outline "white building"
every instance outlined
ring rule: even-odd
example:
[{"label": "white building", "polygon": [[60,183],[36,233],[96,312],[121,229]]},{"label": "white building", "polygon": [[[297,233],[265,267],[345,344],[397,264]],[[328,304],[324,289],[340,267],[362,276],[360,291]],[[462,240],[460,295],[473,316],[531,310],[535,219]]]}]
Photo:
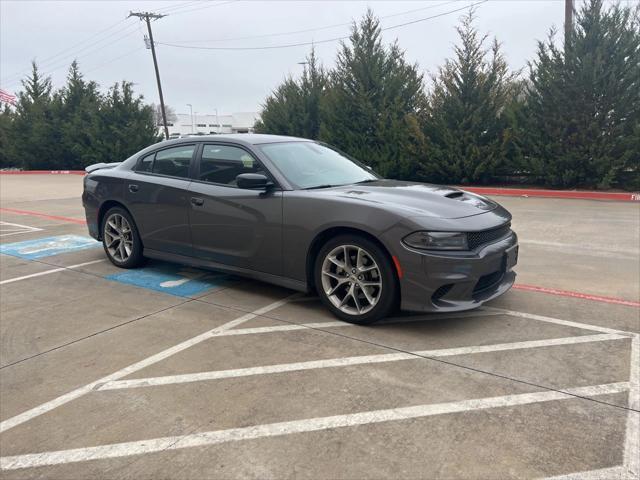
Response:
[{"label": "white building", "polygon": [[241,133],[253,133],[255,122],[260,119],[258,112],[240,112],[227,115],[205,114],[194,114],[193,117],[189,114],[176,114],[176,119],[172,122],[168,122],[168,129],[171,138],[192,134],[218,134]]}]

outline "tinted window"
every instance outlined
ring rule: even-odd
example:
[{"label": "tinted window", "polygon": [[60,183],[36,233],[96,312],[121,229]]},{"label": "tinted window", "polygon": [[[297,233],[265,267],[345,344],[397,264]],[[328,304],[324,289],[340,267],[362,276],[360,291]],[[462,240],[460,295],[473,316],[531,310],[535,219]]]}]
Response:
[{"label": "tinted window", "polygon": [[137,168],[137,171],[146,172],[151,172],[152,170],[153,162],[155,154],[156,153],[153,153],[143,158],[140,162]]},{"label": "tinted window", "polygon": [[200,166],[200,172],[199,176],[200,180],[214,183],[232,186],[236,186],[236,177],[241,174],[246,173],[257,173],[266,174],[263,168],[255,158],[244,150],[238,147],[219,145],[205,145],[203,151]]},{"label": "tinted window", "polygon": [[176,177],[189,178],[189,168],[195,147],[193,144],[188,146],[181,146],[162,150],[156,153],[153,165],[152,172],[158,174]]}]

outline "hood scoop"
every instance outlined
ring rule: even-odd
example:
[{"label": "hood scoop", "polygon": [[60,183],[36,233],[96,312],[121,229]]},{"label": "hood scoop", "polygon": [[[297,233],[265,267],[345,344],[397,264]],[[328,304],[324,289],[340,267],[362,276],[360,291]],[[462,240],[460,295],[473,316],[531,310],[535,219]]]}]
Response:
[{"label": "hood scoop", "polygon": [[457,199],[464,196],[464,192],[460,191],[454,191],[445,195],[446,198],[455,199]]}]

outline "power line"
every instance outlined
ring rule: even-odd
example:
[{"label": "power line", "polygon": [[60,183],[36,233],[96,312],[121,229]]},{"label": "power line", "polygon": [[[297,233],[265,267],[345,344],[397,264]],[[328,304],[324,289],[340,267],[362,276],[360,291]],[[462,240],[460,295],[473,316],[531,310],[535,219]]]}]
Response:
[{"label": "power line", "polygon": [[[44,76],[48,75],[62,68],[69,67],[70,61],[83,59],[93,55],[96,51],[102,51],[105,45],[101,45],[88,51],[80,56],[76,55],[71,56],[57,64],[46,68],[40,74]],[[131,36],[136,33],[138,33],[137,26],[133,29],[130,29],[126,34],[108,43],[109,46],[113,45]],[[22,75],[21,75],[5,83],[8,85],[18,85],[22,79]]]},{"label": "power line", "polygon": [[160,9],[159,12],[165,14],[172,11],[188,7],[201,2],[201,0],[192,0],[184,2],[175,5]]},{"label": "power line", "polygon": [[121,59],[129,56],[133,54],[146,49],[146,47],[140,47],[130,50],[123,54],[105,61],[88,69],[83,71],[83,76],[89,73],[104,67],[104,66],[115,63]]},{"label": "power line", "polygon": [[173,11],[171,15],[179,15],[185,13],[202,10],[214,7],[216,7],[240,1],[241,0],[229,0],[219,3],[210,5],[200,6],[192,9],[184,10]]},{"label": "power line", "polygon": [[[276,33],[264,34],[240,37],[222,38],[220,39],[206,40],[212,43],[226,41],[232,41],[282,36],[325,30],[339,27],[343,27],[352,25],[352,22],[344,22],[342,23],[300,30]],[[434,5],[430,5],[426,7],[419,8],[384,16],[380,17],[380,19],[386,19],[435,8],[446,5],[463,1],[461,0],[450,0],[445,2]],[[202,40],[187,40],[180,43],[196,43],[204,41]]]},{"label": "power line", "polygon": [[[40,65],[45,64],[51,63],[55,60],[64,55],[68,52],[99,36],[116,27],[120,25],[124,22],[126,22],[126,18],[121,20],[102,30],[71,46],[66,48],[51,56],[46,58],[40,62]],[[23,69],[25,70],[15,72],[4,77],[2,81],[8,81],[13,78],[17,76],[21,76],[25,73],[29,73],[30,69]],[[110,35],[105,38],[109,38],[111,34]],[[124,30],[129,27],[126,27]]]},{"label": "power line", "polygon": [[[130,26],[126,26],[92,43],[85,45],[88,42],[127,22],[127,18],[124,18],[105,28],[94,33],[85,39],[70,46],[49,57],[46,57],[42,60],[38,62],[38,66],[47,68],[55,72],[59,67],[52,68],[45,66],[60,61],[60,57],[67,59],[71,58],[93,46],[112,38],[119,33],[127,31],[131,32]],[[31,69],[23,69],[25,70],[15,72],[2,78],[3,83],[16,84],[16,79],[20,79],[24,75],[29,73]],[[193,0],[166,7],[164,10],[169,11],[185,7],[188,4],[200,3],[201,0]],[[83,47],[79,50],[74,50],[78,47]],[[65,60],[66,65],[68,60]]]},{"label": "power line", "polygon": [[[326,39],[295,43],[281,45],[246,47],[220,47],[198,46],[193,46],[169,43],[161,42],[156,42],[157,44],[176,48],[203,50],[231,51],[254,50],[266,50],[288,48],[321,44],[333,42],[348,39],[349,35],[337,37]],[[487,2],[489,0],[483,0],[452,10],[427,17],[383,28],[380,31],[385,31],[395,29],[414,24],[437,18],[461,11]]]},{"label": "power line", "polygon": [[[46,62],[37,62],[39,68],[52,72],[64,66],[69,64],[72,60],[86,57],[94,52],[102,49],[106,46],[105,41],[110,45],[116,43],[129,36],[137,32],[137,26],[133,25],[129,25],[125,28],[115,32],[95,42],[91,43],[72,53],[64,56],[54,62],[50,61]],[[11,84],[16,83],[26,74],[31,70],[26,70],[21,73],[5,78],[4,82]],[[117,38],[116,35],[122,35]]]}]

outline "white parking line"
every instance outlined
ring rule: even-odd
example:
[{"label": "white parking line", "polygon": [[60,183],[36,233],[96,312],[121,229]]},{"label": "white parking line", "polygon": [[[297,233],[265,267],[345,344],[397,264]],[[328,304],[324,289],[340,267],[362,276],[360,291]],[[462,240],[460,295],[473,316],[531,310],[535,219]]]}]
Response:
[{"label": "white parking line", "polygon": [[295,294],[286,298],[270,304],[229,322],[191,338],[149,357],[128,366],[116,372],[88,384],[8,419],[0,422],[0,433],[19,425],[69,402],[85,395],[98,388],[104,383],[122,378],[167,358],[173,355],[259,316],[284,305],[301,294]]},{"label": "white parking line", "polygon": [[317,369],[393,362],[407,360],[417,360],[420,356],[429,357],[440,357],[525,349],[625,339],[629,337],[613,334],[592,335],[517,342],[478,346],[473,346],[443,349],[418,351],[411,353],[400,353],[347,357],[322,360],[282,364],[236,369],[202,372],[187,374],[114,381],[103,384],[98,390],[112,390],[177,384],[260,375]]},{"label": "white parking line", "polygon": [[630,332],[579,322],[571,321],[524,312],[492,307],[482,307],[489,311],[500,312],[507,315],[516,317],[529,319],[566,326],[589,330],[602,333],[619,334],[630,336],[637,336],[638,334],[634,332]]},{"label": "white parking line", "polygon": [[0,237],[2,237],[19,234],[29,233],[44,230],[40,228],[25,225],[12,223],[3,221],[0,221]]},{"label": "white parking line", "polygon": [[101,259],[73,265],[52,269],[32,274],[19,277],[12,278],[0,281],[0,285],[2,285],[20,281],[28,279],[42,276],[59,272],[71,269],[79,268],[85,266],[102,262],[106,261],[106,259]]},{"label": "white parking line", "polygon": [[615,480],[632,480],[632,478],[627,476],[624,467],[620,466],[605,468],[596,470],[576,472],[550,477],[543,477],[547,480],[604,480],[608,479]]},{"label": "white parking line", "polygon": [[0,458],[0,469],[9,470],[64,464],[102,459],[124,457],[164,451],[206,446],[224,443],[349,427],[418,418],[446,414],[515,406],[569,399],[574,399],[575,395],[586,397],[623,392],[629,388],[628,382],[615,383],[568,389],[566,393],[548,391],[492,397],[388,409],[268,424],[168,437],[74,449],[4,457]]},{"label": "white parking line", "polygon": [[630,361],[630,386],[628,398],[628,408],[635,410],[628,413],[625,437],[624,464],[632,478],[640,478],[640,413],[637,412],[640,410],[640,335],[636,335],[632,341]]},{"label": "white parking line", "polygon": [[[301,324],[292,324],[236,329],[224,332],[216,336],[231,336],[256,334],[313,329],[351,327],[358,327],[356,325],[341,321],[327,321],[323,322],[313,322]],[[465,312],[441,314],[433,314],[433,316],[419,316],[397,317],[390,320],[384,320],[375,327],[361,327],[364,328],[380,328],[389,325],[424,322],[447,319],[474,318],[492,316],[505,315],[504,313],[495,311],[486,311],[483,309],[479,309],[473,312]]]}]

